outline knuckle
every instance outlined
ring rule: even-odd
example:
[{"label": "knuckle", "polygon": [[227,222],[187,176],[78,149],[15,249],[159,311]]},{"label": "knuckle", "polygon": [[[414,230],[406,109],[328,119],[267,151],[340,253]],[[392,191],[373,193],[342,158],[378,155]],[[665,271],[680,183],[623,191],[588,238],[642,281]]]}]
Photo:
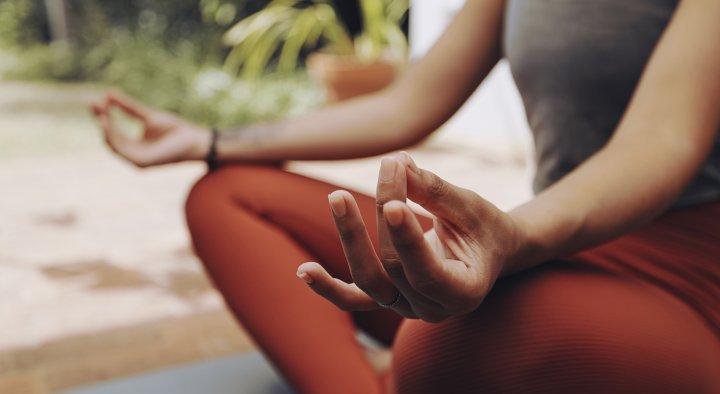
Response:
[{"label": "knuckle", "polygon": [[342,242],[347,244],[352,243],[357,239],[357,236],[355,232],[351,229],[346,226],[342,225],[338,225],[338,233],[340,238]]},{"label": "knuckle", "polygon": [[482,199],[479,194],[472,190],[455,186],[457,187],[455,187],[460,197],[467,201],[468,201],[474,204],[478,202],[478,200]]},{"label": "knuckle", "polygon": [[364,228],[362,224],[355,223],[348,220],[344,218],[340,219],[336,219],[338,233],[342,241],[347,244],[351,244],[359,240],[362,235],[364,235]]},{"label": "knuckle", "polygon": [[395,188],[382,187],[378,187],[376,191],[376,196],[375,200],[376,208],[379,213],[382,213],[385,204],[391,201],[396,200],[405,200],[404,192]]},{"label": "knuckle", "polygon": [[404,278],[405,276],[404,270],[402,264],[400,260],[396,258],[387,258],[383,260],[383,266],[387,274],[391,278],[395,280]]},{"label": "knuckle", "polygon": [[384,204],[390,201],[389,199],[385,198],[378,193],[376,197],[375,205],[376,207],[377,212],[382,213],[384,208]]},{"label": "knuckle", "polygon": [[406,230],[394,228],[391,228],[390,231],[392,235],[392,242],[395,247],[398,251],[402,251],[411,250],[417,247],[419,239],[416,239],[412,234],[408,234]]},{"label": "knuckle", "polygon": [[376,209],[381,213],[383,212],[384,206],[387,203],[398,198],[393,198],[394,196],[393,194],[387,191],[383,190],[378,190],[376,194],[376,199],[375,203],[376,205]]},{"label": "knuckle", "polygon": [[427,194],[429,199],[436,199],[445,196],[447,193],[447,185],[445,181],[435,174],[427,172],[429,177],[427,188]]},{"label": "knuckle", "polygon": [[359,273],[353,273],[353,279],[355,284],[361,289],[367,293],[374,293],[373,289],[376,289],[379,282],[375,275],[368,275],[363,273],[357,274]]},{"label": "knuckle", "polygon": [[482,228],[482,219],[474,214],[469,214],[464,216],[464,221],[463,225],[464,225],[466,231],[473,233],[477,231],[478,229]]}]

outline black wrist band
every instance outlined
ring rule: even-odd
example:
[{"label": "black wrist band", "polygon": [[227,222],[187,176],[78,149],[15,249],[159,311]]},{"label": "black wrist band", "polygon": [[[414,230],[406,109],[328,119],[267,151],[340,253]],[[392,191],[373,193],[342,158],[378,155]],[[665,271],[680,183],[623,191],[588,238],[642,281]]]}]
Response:
[{"label": "black wrist band", "polygon": [[217,161],[217,143],[219,135],[219,130],[215,127],[211,127],[211,139],[209,149],[205,159],[209,169],[212,170],[216,168],[218,164]]}]

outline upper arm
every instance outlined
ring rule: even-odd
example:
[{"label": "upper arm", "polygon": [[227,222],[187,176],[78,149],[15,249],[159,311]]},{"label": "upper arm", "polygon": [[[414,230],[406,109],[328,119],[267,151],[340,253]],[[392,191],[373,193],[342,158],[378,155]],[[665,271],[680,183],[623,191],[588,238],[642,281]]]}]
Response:
[{"label": "upper arm", "polygon": [[693,174],[709,153],[720,123],[720,0],[684,0],[680,4],[650,59],[624,117],[612,141],[618,143],[635,142],[644,145],[651,141],[676,147],[688,153],[687,165]]},{"label": "upper arm", "polygon": [[418,137],[423,137],[446,121],[468,98],[501,57],[501,39],[505,0],[468,0],[440,38],[424,57],[409,68],[406,72],[390,89],[394,99],[402,103],[400,112],[407,116],[406,122],[415,123],[414,131]]}]

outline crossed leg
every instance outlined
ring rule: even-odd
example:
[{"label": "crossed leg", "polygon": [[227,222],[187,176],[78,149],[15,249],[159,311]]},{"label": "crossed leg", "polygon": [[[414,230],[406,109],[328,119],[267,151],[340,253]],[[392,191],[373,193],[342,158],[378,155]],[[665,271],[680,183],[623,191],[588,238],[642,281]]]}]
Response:
[{"label": "crossed leg", "polygon": [[[695,311],[668,293],[635,279],[622,277],[570,263],[554,262],[499,281],[478,311],[434,325],[414,320],[405,321],[395,337],[401,319],[394,313],[382,310],[350,314],[341,311],[314,293],[294,275],[299,263],[317,260],[334,276],[346,281],[351,279],[327,204],[326,195],[338,187],[271,167],[253,166],[226,166],[202,178],[191,191],[187,204],[187,219],[197,253],[232,311],[291,384],[300,392],[321,393],[383,393],[382,380],[374,373],[354,335],[358,326],[388,345],[394,342],[393,382],[397,393],[529,392],[534,393],[581,392],[720,393],[720,341]],[[377,246],[374,198],[353,192],[374,242]],[[420,217],[423,227],[431,227],[430,221]]]},{"label": "crossed leg", "polygon": [[[295,274],[298,266],[305,261],[319,261],[333,276],[351,282],[349,271],[327,203],[327,195],[339,187],[268,166],[233,165],[223,167],[205,176],[193,187],[186,204],[187,221],[196,252],[203,262],[209,275],[222,293],[229,307],[263,350],[295,388],[301,392],[318,393],[377,393],[383,391],[381,380],[368,362],[364,350],[356,341],[355,334],[358,327],[388,345],[392,342],[401,318],[393,312],[382,310],[349,314],[340,310],[314,293]],[[376,245],[375,198],[353,192]],[[423,226],[430,227],[432,221],[420,217]]]},{"label": "crossed leg", "polygon": [[630,278],[624,278],[569,263],[549,263],[498,282],[479,309],[469,315],[434,324],[408,320],[401,326],[395,342],[393,374],[398,393],[420,394],[441,392],[470,393],[720,393],[720,341],[693,309],[664,291]]}]

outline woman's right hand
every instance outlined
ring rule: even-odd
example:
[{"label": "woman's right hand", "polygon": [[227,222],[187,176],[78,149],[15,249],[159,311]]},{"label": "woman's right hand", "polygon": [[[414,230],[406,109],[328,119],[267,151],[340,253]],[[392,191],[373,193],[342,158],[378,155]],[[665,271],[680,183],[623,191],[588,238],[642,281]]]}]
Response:
[{"label": "woman's right hand", "polygon": [[[117,154],[139,167],[145,167],[191,160],[201,160],[205,158],[210,147],[211,134],[208,129],[189,122],[174,114],[147,107],[117,93],[108,93],[102,101],[91,103],[92,112],[99,122],[107,144]],[[110,115],[110,109],[116,106],[126,114],[142,123],[143,127],[143,136],[138,139],[131,138],[120,131],[114,123]]]}]

